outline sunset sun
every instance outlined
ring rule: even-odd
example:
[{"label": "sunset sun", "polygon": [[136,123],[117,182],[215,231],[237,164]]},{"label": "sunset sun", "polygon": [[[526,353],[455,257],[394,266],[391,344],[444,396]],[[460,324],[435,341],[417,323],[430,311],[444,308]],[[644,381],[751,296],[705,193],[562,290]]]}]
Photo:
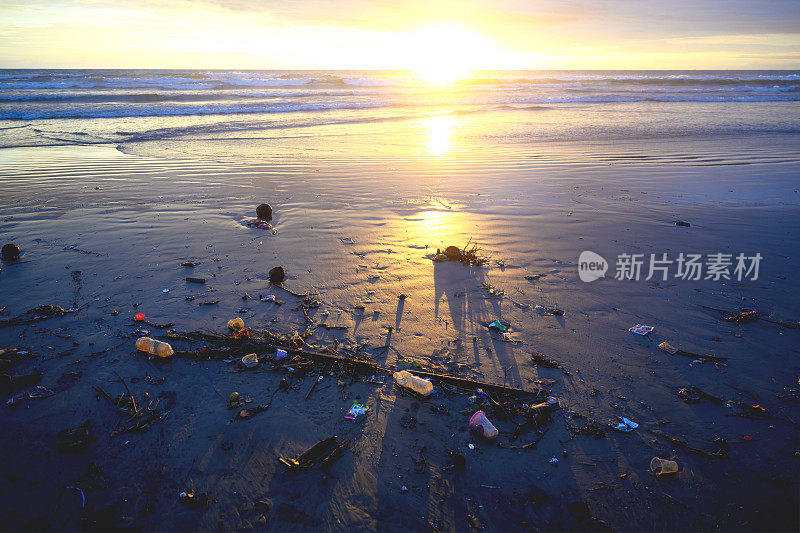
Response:
[{"label": "sunset sun", "polygon": [[478,60],[485,55],[491,47],[483,36],[467,28],[453,23],[436,23],[424,27],[412,34],[412,38],[416,64],[415,71],[415,77],[424,82],[434,85],[446,85],[463,78],[469,77],[471,71],[478,67]]}]

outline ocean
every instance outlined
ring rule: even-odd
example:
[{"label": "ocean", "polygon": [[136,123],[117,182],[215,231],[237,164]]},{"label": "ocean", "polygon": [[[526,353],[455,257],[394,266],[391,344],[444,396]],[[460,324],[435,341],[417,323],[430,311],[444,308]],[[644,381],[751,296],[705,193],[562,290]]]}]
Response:
[{"label": "ocean", "polygon": [[[367,147],[374,144],[374,133],[386,133],[391,126],[443,115],[454,117],[495,116],[513,117],[511,127],[472,127],[470,146],[486,145],[488,140],[520,145],[536,141],[561,141],[781,133],[796,134],[800,128],[796,103],[800,98],[800,71],[529,71],[481,72],[447,86],[430,86],[407,72],[115,70],[0,70],[0,147],[108,144],[127,152],[151,155],[230,155],[231,142],[215,150],[213,141],[247,140],[251,145],[265,138],[313,138],[325,135],[358,135],[359,127],[372,123]],[[180,140],[182,146],[201,139],[203,148],[184,151],[163,143]],[[247,155],[242,142],[232,148],[241,157]]]}]

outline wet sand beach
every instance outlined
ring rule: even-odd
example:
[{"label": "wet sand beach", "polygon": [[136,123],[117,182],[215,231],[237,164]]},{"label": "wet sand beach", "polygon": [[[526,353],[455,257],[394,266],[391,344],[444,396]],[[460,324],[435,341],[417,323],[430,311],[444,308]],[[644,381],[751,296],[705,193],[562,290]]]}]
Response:
[{"label": "wet sand beach", "polygon": [[[0,321],[47,303],[75,310],[60,317],[0,329],[0,347],[27,351],[7,372],[13,377],[39,372],[51,396],[5,404],[30,387],[3,396],[0,451],[4,459],[0,512],[3,529],[269,530],[796,530],[800,527],[798,361],[800,331],[762,320],[736,324],[708,307],[735,312],[754,308],[770,321],[800,321],[797,239],[800,229],[797,133],[778,132],[638,136],[584,135],[578,140],[534,138],[537,131],[568,131],[570,111],[521,114],[518,110],[318,127],[310,133],[228,138],[191,138],[92,146],[37,146],[0,149],[0,241],[18,244],[22,259],[0,264]],[[169,339],[169,331],[228,333],[227,321],[238,316],[256,333],[293,334],[309,327],[298,297],[268,282],[269,269],[285,267],[285,289],[318,300],[307,312],[315,328],[303,347],[366,354],[383,368],[423,369],[533,391],[544,386],[563,406],[544,427],[515,433],[523,418],[489,415],[501,433],[491,442],[469,430],[470,397],[438,383],[428,399],[407,394],[385,372],[372,384],[321,365],[302,378],[266,363],[255,369],[193,357],[152,358],[133,347],[140,329],[182,351],[198,350],[210,343]],[[758,279],[675,279],[646,279],[613,279],[619,254],[761,254]],[[126,392],[120,376],[136,399],[157,402],[162,417],[142,431],[113,435],[127,420],[97,389],[116,397]],[[324,468],[293,471],[280,463],[334,434],[350,442],[342,456]],[[56,433],[89,420],[94,441],[80,451],[60,451]],[[586,284],[578,276],[578,256],[588,249],[609,261],[607,277]],[[432,261],[437,249],[478,245],[483,266]],[[270,408],[248,420],[239,420],[224,400],[234,391]],[[261,202],[273,206],[272,231],[247,226]],[[654,456],[677,461],[679,472],[657,478],[647,471]],[[688,352],[726,359],[701,361],[657,349],[662,341]],[[719,399],[686,403],[679,391],[693,386]],[[355,421],[343,418],[355,401],[369,407],[368,416]],[[497,318],[510,324],[509,340],[484,326]],[[550,369],[531,362],[531,352],[544,354],[562,366]],[[186,505],[180,493],[207,494],[208,505]],[[629,433],[613,429],[622,416],[640,425]],[[647,337],[627,331],[637,323],[656,327]],[[447,448],[464,456],[464,470],[455,469]],[[633,115],[632,107],[608,105],[620,113],[619,123]],[[132,319],[138,312],[158,326],[146,325]],[[785,107],[785,121],[796,121],[796,110]],[[205,278],[206,284],[186,283],[185,277]]]}]

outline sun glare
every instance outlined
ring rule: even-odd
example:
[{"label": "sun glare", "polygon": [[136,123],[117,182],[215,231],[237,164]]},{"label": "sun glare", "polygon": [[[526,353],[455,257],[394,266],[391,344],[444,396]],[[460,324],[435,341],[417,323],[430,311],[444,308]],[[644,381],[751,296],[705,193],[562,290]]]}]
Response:
[{"label": "sun glare", "polygon": [[446,23],[437,23],[425,27],[412,34],[412,38],[417,64],[415,75],[419,80],[435,85],[446,85],[469,76],[472,70],[476,67],[475,58],[480,57],[485,49],[485,39],[477,33],[456,24]]}]

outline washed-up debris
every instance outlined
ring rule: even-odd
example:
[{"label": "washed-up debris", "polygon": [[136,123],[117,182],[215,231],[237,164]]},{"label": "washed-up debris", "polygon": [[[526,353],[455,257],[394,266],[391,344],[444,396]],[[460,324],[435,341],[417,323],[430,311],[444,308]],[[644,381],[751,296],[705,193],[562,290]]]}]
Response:
[{"label": "washed-up debris", "polygon": [[273,268],[269,271],[268,275],[270,282],[275,283],[273,284],[278,284],[282,283],[285,279],[285,271],[282,266],[278,266]]},{"label": "washed-up debris", "polygon": [[110,435],[110,439],[126,433],[141,433],[150,429],[153,423],[160,420],[166,416],[166,412],[162,412],[158,408],[162,398],[168,403],[175,405],[175,392],[161,392],[154,401],[148,393],[144,393],[142,400],[138,404],[126,381],[115,371],[114,373],[125,388],[126,393],[114,398],[101,388],[97,386],[92,387],[117,408],[118,412],[127,417],[125,421],[120,421]]},{"label": "washed-up debris", "polygon": [[722,318],[727,321],[740,324],[759,320],[773,324],[779,325],[791,329],[800,329],[800,322],[790,322],[778,321],[766,318],[754,310],[744,309],[738,313],[703,305],[702,308],[724,313],[726,316]]},{"label": "washed-up debris", "polygon": [[554,457],[551,457],[548,462],[553,466],[555,467],[558,466],[559,462],[558,458]]},{"label": "washed-up debris", "polygon": [[630,328],[629,327],[629,331],[636,334],[644,336],[654,331],[655,327],[653,326],[648,326],[640,324],[637,324]]},{"label": "washed-up debris", "polygon": [[487,293],[489,297],[502,297],[505,293],[503,289],[499,289],[490,285],[489,283],[482,283],[482,287]]},{"label": "washed-up debris", "polygon": [[199,302],[198,305],[203,306],[210,306],[219,304],[219,300],[215,300],[211,301],[207,301]]},{"label": "washed-up debris", "polygon": [[179,494],[179,499],[181,502],[183,504],[196,509],[208,507],[211,502],[211,500],[208,495],[204,492],[197,495],[191,492],[184,491]]},{"label": "washed-up debris", "polygon": [[678,394],[685,403],[697,403],[704,399],[707,399],[719,404],[725,403],[723,399],[707,393],[695,386],[679,389]]},{"label": "washed-up debris", "polygon": [[566,369],[559,363],[553,359],[548,357],[543,354],[539,353],[530,353],[532,362],[538,366],[549,368],[554,368],[561,369],[566,375],[571,375],[569,371]]},{"label": "washed-up debris", "polygon": [[488,419],[484,411],[478,411],[473,414],[469,421],[469,427],[481,435],[485,438],[490,440],[496,438],[498,434],[498,430]]},{"label": "washed-up debris", "polygon": [[64,452],[77,451],[84,449],[94,442],[95,438],[91,428],[91,422],[88,420],[79,426],[62,430],[57,435],[58,449]]},{"label": "washed-up debris", "polygon": [[662,431],[646,429],[647,432],[672,443],[673,444],[680,446],[692,453],[701,456],[718,458],[727,456],[727,452],[723,446],[715,452],[710,452],[694,447],[679,439],[665,434]]},{"label": "washed-up debris", "polygon": [[506,322],[502,322],[499,320],[495,320],[491,322],[486,326],[489,330],[494,330],[503,333],[508,331],[510,324]]},{"label": "washed-up debris", "polygon": [[141,337],[137,339],[135,346],[137,350],[141,351],[164,358],[168,357],[174,354],[174,351],[171,345],[167,343],[155,340],[149,337]]},{"label": "washed-up debris", "polygon": [[479,249],[477,245],[469,246],[470,242],[462,249],[455,246],[448,246],[442,252],[437,248],[436,254],[434,256],[433,260],[438,262],[443,261],[459,261],[467,265],[474,266],[479,266],[484,264],[487,259],[478,255]]},{"label": "washed-up debris", "polygon": [[227,324],[228,328],[236,332],[242,330],[244,327],[244,321],[240,317],[236,317],[236,318],[229,320]]},{"label": "washed-up debris", "polygon": [[547,275],[548,274],[544,273],[543,274],[531,275],[525,275],[524,278],[529,281],[538,281],[547,276]]},{"label": "washed-up debris", "polygon": [[678,220],[680,221],[676,221],[675,224],[677,226],[687,227],[691,227],[691,225],[689,222]]},{"label": "washed-up debris", "polygon": [[354,403],[350,409],[345,415],[344,418],[350,420],[355,420],[361,415],[366,414],[369,409],[369,407],[358,403]]},{"label": "washed-up debris", "polygon": [[405,370],[393,373],[394,379],[397,384],[403,387],[410,389],[423,396],[429,396],[433,390],[433,384],[428,380],[416,376]]},{"label": "washed-up debris", "polygon": [[52,391],[42,386],[36,386],[33,390],[24,392],[16,395],[8,399],[5,403],[9,406],[13,406],[24,400],[32,400],[48,398],[56,394]]},{"label": "washed-up debris", "polygon": [[20,248],[16,245],[12,243],[8,243],[3,246],[0,255],[4,261],[11,261],[16,260],[20,258]]},{"label": "washed-up debris", "polygon": [[207,280],[204,278],[186,277],[185,279],[187,283],[205,284]]},{"label": "washed-up debris", "polygon": [[194,267],[198,264],[191,261],[186,261],[181,264],[181,265],[185,267]]},{"label": "washed-up debris", "polygon": [[305,469],[317,465],[327,467],[340,457],[349,443],[345,440],[339,439],[339,436],[332,436],[317,443],[295,459],[279,457],[279,461],[290,469]]},{"label": "washed-up debris", "polygon": [[662,459],[658,457],[653,457],[650,463],[650,472],[656,476],[660,476],[675,473],[678,471],[678,464],[674,461]]},{"label": "washed-up debris", "polygon": [[620,417],[621,422],[618,424],[612,426],[619,431],[626,432],[630,432],[634,430],[639,427],[639,424],[634,422],[629,419],[624,417]]},{"label": "washed-up debris", "polygon": [[241,359],[241,364],[246,368],[253,368],[259,365],[259,361],[255,352],[250,354],[246,355]]},{"label": "washed-up debris", "polygon": [[727,357],[706,355],[690,352],[683,350],[677,349],[672,346],[667,341],[659,343],[658,348],[663,351],[672,355],[679,355],[699,360],[700,362],[707,361],[724,361],[728,359]]},{"label": "washed-up debris", "polygon": [[146,317],[147,316],[143,313],[136,313],[138,314],[134,315],[134,320],[137,321],[144,321]]},{"label": "washed-up debris", "polygon": [[26,325],[56,317],[62,317],[67,314],[76,312],[81,308],[76,308],[64,309],[57,305],[51,305],[39,305],[38,307],[31,309],[16,317],[0,321],[0,328],[21,325]]},{"label": "washed-up debris", "polygon": [[273,211],[271,206],[268,204],[260,204],[256,209],[256,214],[258,219],[269,221],[272,220],[272,215]]},{"label": "washed-up debris", "polygon": [[564,315],[564,311],[560,309],[556,308],[550,309],[550,311],[552,315],[558,316],[562,316]]}]

